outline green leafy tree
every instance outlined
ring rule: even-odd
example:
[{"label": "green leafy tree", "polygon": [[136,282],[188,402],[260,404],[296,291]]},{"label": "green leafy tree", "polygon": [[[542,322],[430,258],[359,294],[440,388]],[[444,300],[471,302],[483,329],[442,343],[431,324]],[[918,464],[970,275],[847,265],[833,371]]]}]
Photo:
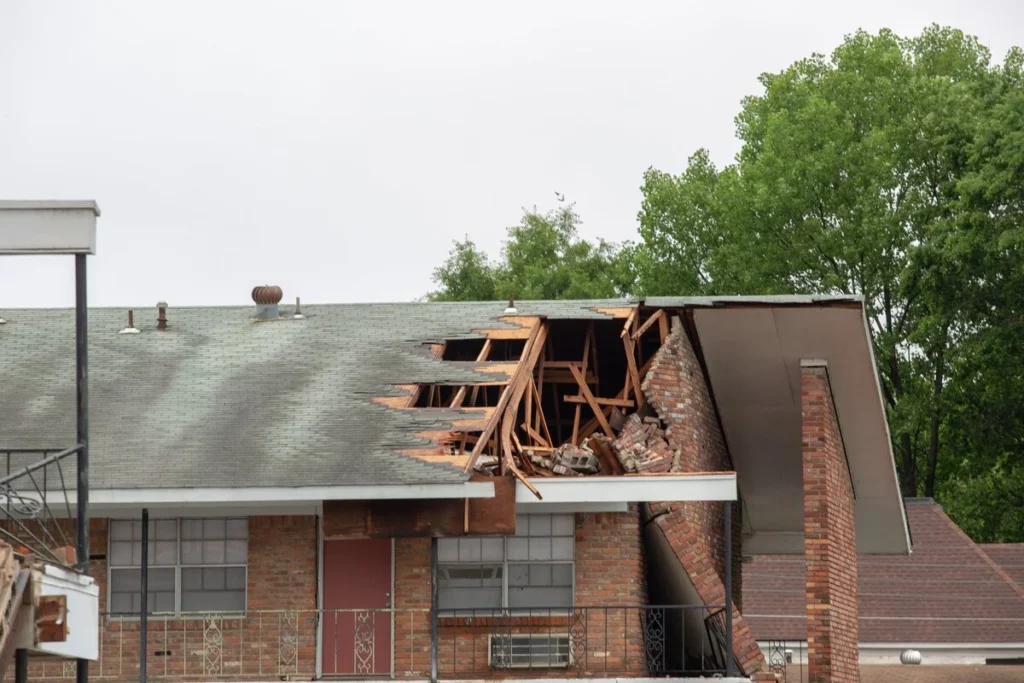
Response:
[{"label": "green leafy tree", "polygon": [[491,261],[469,238],[455,243],[445,262],[434,271],[433,280],[437,288],[426,297],[434,301],[464,301],[506,299],[558,299],[613,298],[625,292],[632,276],[626,251],[619,245],[602,240],[592,243],[579,237],[578,230],[581,220],[571,203],[545,214],[534,209],[526,211],[518,224],[508,228],[499,260]]},{"label": "green leafy tree", "polygon": [[989,406],[1019,400],[1021,361],[993,350],[1021,331],[1021,238],[1024,162],[1024,116],[1020,52],[1013,50],[1001,66],[991,66],[988,50],[961,31],[933,26],[911,39],[885,31],[850,35],[829,57],[815,54],[779,73],[762,75],[763,94],[746,98],[736,122],[742,148],[734,163],[719,169],[699,150],[679,176],[652,169],[645,175],[635,267],[640,291],[650,294],[745,293],[861,293],[864,297],[896,448],[902,488],[906,495],[936,495],[983,538],[1006,535],[991,521],[1002,514],[1006,496],[987,505],[979,492],[1021,477],[1024,417],[1003,415],[998,443],[980,444],[995,424],[978,410],[974,396],[990,391]]}]

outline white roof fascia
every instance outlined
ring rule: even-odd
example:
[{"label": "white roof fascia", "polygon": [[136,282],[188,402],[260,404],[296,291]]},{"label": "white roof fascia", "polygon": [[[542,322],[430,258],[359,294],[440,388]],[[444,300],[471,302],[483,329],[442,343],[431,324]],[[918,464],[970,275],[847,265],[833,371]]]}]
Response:
[{"label": "white roof fascia", "polygon": [[[97,507],[179,505],[207,505],[220,506],[229,505],[318,503],[323,500],[442,499],[494,498],[493,482],[466,482],[458,484],[377,485],[283,487],[106,489],[92,489],[89,499],[90,508]],[[73,506],[76,501],[75,492],[68,491],[68,502]]]},{"label": "white roof fascia", "polygon": [[516,504],[537,502],[552,503],[617,503],[667,501],[737,501],[736,474],[731,472],[701,474],[614,476],[591,476],[552,478],[531,478],[530,482],[542,494],[540,501],[522,482],[517,482],[516,495]]}]

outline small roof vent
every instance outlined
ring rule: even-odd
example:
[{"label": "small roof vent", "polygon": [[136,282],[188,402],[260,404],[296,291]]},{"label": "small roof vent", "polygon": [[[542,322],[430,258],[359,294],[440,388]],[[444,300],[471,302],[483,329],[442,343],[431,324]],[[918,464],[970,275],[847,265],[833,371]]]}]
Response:
[{"label": "small roof vent", "polygon": [[283,290],[278,286],[265,285],[254,287],[252,291],[252,298],[257,307],[256,314],[254,320],[259,321],[266,321],[280,318],[278,306],[283,296]]},{"label": "small roof vent", "polygon": [[167,315],[168,304],[162,301],[157,303],[158,316],[157,321],[157,329],[161,331],[166,331],[168,326]]},{"label": "small roof vent", "polygon": [[133,310],[128,310],[128,319],[127,326],[119,331],[119,334],[139,334],[140,330],[134,326],[134,314]]},{"label": "small roof vent", "polygon": [[518,312],[513,298],[510,297],[508,304],[503,314],[515,314]]},{"label": "small roof vent", "polygon": [[300,305],[300,298],[296,296],[295,309],[294,307],[293,320],[301,320],[305,319],[305,315],[302,313]]}]

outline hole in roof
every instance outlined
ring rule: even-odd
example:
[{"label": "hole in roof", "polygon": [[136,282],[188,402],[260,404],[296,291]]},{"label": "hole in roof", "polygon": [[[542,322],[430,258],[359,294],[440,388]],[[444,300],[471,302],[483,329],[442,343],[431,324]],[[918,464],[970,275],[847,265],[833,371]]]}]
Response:
[{"label": "hole in roof", "polygon": [[[442,360],[455,361],[475,361],[483,350],[485,338],[471,338],[469,339],[456,339],[446,340]],[[491,348],[485,361],[498,361],[517,360],[521,357],[525,344],[525,339],[491,339]]]}]

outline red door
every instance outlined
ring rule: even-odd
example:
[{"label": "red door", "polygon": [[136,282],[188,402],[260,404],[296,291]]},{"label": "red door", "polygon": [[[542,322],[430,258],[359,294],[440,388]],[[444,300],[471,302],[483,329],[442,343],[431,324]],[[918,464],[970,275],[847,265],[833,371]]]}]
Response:
[{"label": "red door", "polygon": [[392,581],[391,540],[387,539],[324,541],[322,670],[324,675],[375,676],[391,674],[391,587]]}]

